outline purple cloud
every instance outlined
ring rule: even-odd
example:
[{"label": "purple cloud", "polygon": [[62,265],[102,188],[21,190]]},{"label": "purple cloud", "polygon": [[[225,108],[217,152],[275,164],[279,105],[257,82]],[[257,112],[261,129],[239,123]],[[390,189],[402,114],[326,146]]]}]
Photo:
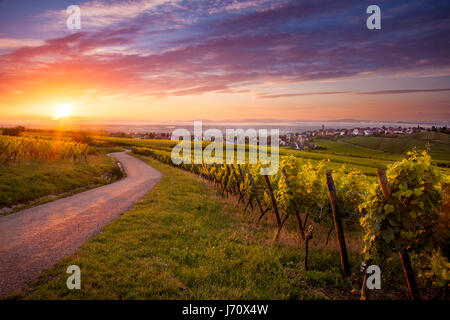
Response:
[{"label": "purple cloud", "polygon": [[[107,10],[109,20],[103,29],[99,22],[94,29],[56,39],[48,40],[43,46],[24,48],[0,56],[0,80],[21,82],[36,73],[32,80],[42,82],[70,77],[75,81],[94,73],[106,83],[98,83],[108,88],[144,92],[149,95],[183,95],[210,92],[229,92],[241,90],[243,86],[268,82],[293,83],[354,77],[364,74],[398,75],[404,73],[419,73],[426,70],[428,74],[448,72],[450,65],[450,30],[447,15],[449,5],[445,2],[430,3],[416,0],[405,5],[403,1],[380,1],[383,14],[382,30],[370,31],[365,28],[365,10],[367,3],[355,0],[341,1],[254,1],[247,5],[243,2],[229,2],[223,7],[205,2],[182,2],[174,4],[156,1],[150,6],[132,6],[130,17],[123,13],[113,16],[114,11]],[[265,95],[261,98],[270,98],[316,94],[334,94],[348,92],[327,92]],[[394,92],[381,90],[376,93],[358,93],[363,94],[385,94]],[[97,22],[102,20],[92,12],[89,17]],[[104,6],[96,5],[96,12],[102,12]]]}]

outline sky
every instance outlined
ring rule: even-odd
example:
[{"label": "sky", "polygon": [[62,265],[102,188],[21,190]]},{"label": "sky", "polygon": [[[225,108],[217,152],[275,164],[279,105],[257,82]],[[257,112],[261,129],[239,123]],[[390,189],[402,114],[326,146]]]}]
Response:
[{"label": "sky", "polygon": [[[271,119],[275,121],[356,119],[361,120],[432,122],[450,123],[450,2],[422,0],[401,1],[327,0],[251,0],[247,1],[177,0],[68,1],[64,0],[0,0],[0,121],[41,121],[54,119],[60,105],[71,105],[73,109],[72,119],[82,121],[136,122],[143,121],[188,121],[198,119],[221,121],[236,121],[244,119]],[[381,30],[369,30],[366,26],[367,6],[377,4],[381,10]],[[69,30],[65,24],[69,16],[65,9],[71,5],[78,5],[81,10],[81,30]]]}]

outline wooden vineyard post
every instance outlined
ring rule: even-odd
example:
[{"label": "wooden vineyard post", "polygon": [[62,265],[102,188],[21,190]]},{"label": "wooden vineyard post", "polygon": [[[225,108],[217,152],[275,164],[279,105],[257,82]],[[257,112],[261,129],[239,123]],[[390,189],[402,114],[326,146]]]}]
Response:
[{"label": "wooden vineyard post", "polygon": [[278,227],[282,226],[281,225],[281,220],[277,206],[275,197],[274,196],[271,184],[269,179],[267,175],[263,175],[268,188],[270,197],[272,202],[273,208],[274,211],[276,216]]},{"label": "wooden vineyard post", "polygon": [[338,213],[338,206],[335,185],[332,176],[332,171],[327,169],[326,175],[331,205],[333,218],[339,245],[340,251],[340,256],[343,272],[344,278],[350,274],[350,270],[347,251],[344,234],[339,214]]},{"label": "wooden vineyard post", "polygon": [[298,225],[299,230],[301,238],[303,239],[301,240],[305,240],[305,236],[304,229],[302,223],[301,218],[298,212],[296,212],[296,218]]},{"label": "wooden vineyard post", "polygon": [[[213,179],[215,187],[218,188],[219,188],[220,185],[216,178],[214,177]],[[216,171],[217,169],[217,165],[215,164],[213,164],[213,166],[215,169]]]},{"label": "wooden vineyard post", "polygon": [[255,194],[255,198],[261,213],[262,215],[264,212],[262,205],[258,196],[256,186],[253,178],[250,171],[251,170],[247,170],[248,175],[252,185],[253,190],[254,188]]},{"label": "wooden vineyard post", "polygon": [[287,212],[284,217],[281,219],[281,223],[280,226],[279,226],[274,238],[275,241],[278,241],[280,233],[281,233],[282,228],[284,225],[289,216],[289,215]]},{"label": "wooden vineyard post", "polygon": [[366,285],[368,277],[367,273],[367,269],[370,264],[370,261],[366,260],[365,262],[364,260],[363,274],[364,274],[363,278],[363,282],[361,290],[361,295],[360,299],[362,300],[366,300],[367,298],[367,294]]},{"label": "wooden vineyard post", "polygon": [[[402,263],[409,291],[410,297],[413,300],[420,300],[420,296],[416,281],[414,271],[410,259],[408,252],[405,250],[400,250],[399,253]],[[386,173],[384,169],[377,169],[377,173],[382,192],[385,199],[388,204],[393,204],[391,190],[389,182],[387,178]]]},{"label": "wooden vineyard post", "polygon": [[[240,164],[237,164],[240,175],[242,179],[242,182],[245,183],[245,177],[240,166]],[[253,211],[253,207],[252,200],[249,196],[249,201],[247,205],[244,210],[244,212],[249,204],[250,206]],[[245,204],[245,191],[243,194],[243,201]]]},{"label": "wooden vineyard post", "polygon": [[[238,187],[240,194],[239,201],[238,199],[238,204],[242,201],[244,204],[245,202],[245,191],[242,190],[242,192],[240,188],[240,184],[238,181]],[[238,177],[237,180],[239,181]],[[244,183],[244,181],[241,182]]]},{"label": "wooden vineyard post", "polygon": [[[222,182],[221,180],[222,189],[222,193],[224,196],[225,194],[228,199],[228,189],[227,191],[225,182]],[[227,168],[227,166],[226,165],[222,165],[222,169],[223,167]]]},{"label": "wooden vineyard post", "polygon": [[313,237],[313,227],[311,224],[308,228],[307,233],[305,239],[305,257],[304,264],[305,270],[308,270],[308,248],[309,242]]},{"label": "wooden vineyard post", "polygon": [[[222,181],[219,180],[218,183],[218,187],[222,197],[224,196],[224,186],[222,182]],[[219,168],[218,170],[220,170],[220,165],[219,167],[218,165],[217,168]]]},{"label": "wooden vineyard post", "polygon": [[[277,241],[280,236],[281,230],[286,222],[286,221],[289,217],[289,213],[287,211],[284,216],[281,220],[281,224],[279,225],[277,233],[275,235],[274,240]],[[289,183],[285,175],[285,179],[287,185]],[[283,169],[284,174],[286,174],[286,171],[285,173]]]},{"label": "wooden vineyard post", "polygon": [[[227,177],[228,177],[227,181],[227,183],[229,178],[230,172],[229,167],[225,164],[224,165],[226,169]],[[224,185],[224,189],[226,193],[227,199],[229,196],[229,190],[227,189],[227,185]]]},{"label": "wooden vineyard post", "polygon": [[233,164],[230,164],[232,172],[236,180],[236,187],[239,194],[238,205],[240,202],[242,198],[243,201],[243,195],[240,189],[240,184],[239,182],[240,180],[237,175]]},{"label": "wooden vineyard post", "polygon": [[410,296],[412,300],[420,300],[420,297],[416,281],[415,276],[410,259],[408,252],[405,250],[401,250],[399,253],[402,263],[409,290]]},{"label": "wooden vineyard post", "polygon": [[260,221],[268,211],[270,211],[271,208],[268,208],[262,212],[258,219],[258,224]]},{"label": "wooden vineyard post", "polygon": [[[296,213],[295,213],[298,225],[300,235],[303,241],[304,239],[305,241],[305,234],[304,229],[299,212],[296,209]],[[287,175],[283,167],[282,171],[286,184],[289,188],[289,183]]]},{"label": "wooden vineyard post", "polygon": [[391,204],[393,203],[390,185],[387,178],[385,171],[382,169],[377,169],[377,173],[379,181],[382,191],[383,195],[386,200],[387,203]]}]

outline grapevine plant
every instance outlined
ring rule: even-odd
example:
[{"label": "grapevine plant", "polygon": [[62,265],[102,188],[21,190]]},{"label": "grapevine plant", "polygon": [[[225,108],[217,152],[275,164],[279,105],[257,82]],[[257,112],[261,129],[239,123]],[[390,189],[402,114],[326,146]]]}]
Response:
[{"label": "grapevine plant", "polygon": [[363,231],[363,238],[364,246],[363,250],[366,260],[371,259],[378,262],[383,259],[391,256],[392,252],[408,252],[418,270],[419,276],[441,283],[448,280],[449,261],[443,254],[442,249],[444,245],[443,241],[448,240],[448,228],[439,227],[439,221],[445,217],[448,222],[449,211],[441,211],[444,197],[443,186],[448,180],[432,162],[429,154],[425,151],[421,152],[414,150],[407,154],[407,158],[389,166],[386,172],[392,194],[392,203],[388,203],[384,197],[379,183],[373,183],[365,202],[358,206],[364,216],[360,220]]},{"label": "grapevine plant", "polygon": [[[362,229],[364,246],[362,252],[366,260],[380,261],[390,257],[393,252],[408,251],[420,276],[437,284],[443,284],[449,280],[449,264],[448,260],[450,236],[449,215],[450,202],[448,198],[450,179],[434,166],[428,153],[414,150],[408,153],[407,158],[388,166],[387,174],[392,194],[392,202],[385,200],[379,182],[369,182],[367,176],[355,169],[351,169],[344,165],[332,172],[335,185],[338,205],[338,214],[345,225],[357,227],[358,219]],[[327,162],[323,161],[317,163],[305,162],[292,155],[280,158],[280,170],[269,179],[279,211],[289,215],[296,214],[308,214],[315,222],[329,227],[333,225],[330,207],[329,193],[326,180]],[[178,167],[194,172],[222,186],[224,190],[235,194],[237,182],[233,170],[238,178],[240,190],[247,200],[254,200],[257,195],[265,209],[273,206],[264,177],[260,173],[262,164],[240,164],[243,180],[237,166],[211,165],[204,163],[200,165],[193,165],[181,163]],[[172,164],[170,150],[153,150],[145,148],[133,148],[134,152],[149,155],[165,163]],[[251,182],[247,171],[251,173],[256,187]]]}]

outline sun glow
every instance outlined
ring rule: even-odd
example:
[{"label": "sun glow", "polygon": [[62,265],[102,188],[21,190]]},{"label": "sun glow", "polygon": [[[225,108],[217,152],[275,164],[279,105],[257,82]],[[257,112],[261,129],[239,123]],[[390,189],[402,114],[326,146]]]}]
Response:
[{"label": "sun glow", "polygon": [[55,119],[57,120],[59,119],[66,118],[72,115],[73,113],[73,106],[70,104],[63,104],[58,106],[57,105]]}]

